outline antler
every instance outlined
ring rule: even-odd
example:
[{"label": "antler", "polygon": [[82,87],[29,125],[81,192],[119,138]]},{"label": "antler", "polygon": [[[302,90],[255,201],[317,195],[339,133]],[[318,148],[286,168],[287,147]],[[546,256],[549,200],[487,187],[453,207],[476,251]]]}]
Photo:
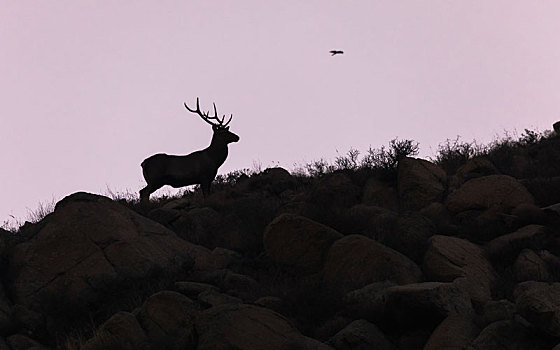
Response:
[{"label": "antler", "polygon": [[[209,112],[204,113],[200,111],[199,103],[199,99],[197,96],[196,109],[196,110],[190,109],[186,103],[183,103],[187,110],[191,111],[190,112],[198,114],[202,119],[208,123],[213,126],[224,128],[231,122],[233,116],[231,113],[229,120],[224,124],[225,115],[220,119],[218,116],[216,108],[215,103],[213,103],[214,109],[214,116],[209,116]],[[210,120],[215,120],[219,123],[214,123]]]}]

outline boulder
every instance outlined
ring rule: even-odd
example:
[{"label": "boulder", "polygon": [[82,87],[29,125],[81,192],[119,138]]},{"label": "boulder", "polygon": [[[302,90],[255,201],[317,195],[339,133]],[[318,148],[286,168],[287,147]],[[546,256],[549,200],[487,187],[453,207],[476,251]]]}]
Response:
[{"label": "boulder", "polygon": [[348,235],[334,242],[327,255],[323,278],[326,283],[343,291],[348,291],[360,288],[371,283],[388,280],[400,284],[406,284],[421,281],[422,274],[418,266],[410,259],[398,252],[362,235]]},{"label": "boulder", "polygon": [[509,209],[513,208],[523,203],[534,203],[533,197],[521,183],[514,178],[506,175],[490,175],[472,179],[466,182],[460,187],[449,195],[446,200],[446,205],[449,210],[456,213],[472,209],[487,209],[493,207]]},{"label": "boulder", "polygon": [[443,319],[451,314],[455,314],[468,315],[472,313],[471,302],[468,293],[458,285],[454,283],[432,282],[423,282],[391,287],[386,290],[385,298],[386,300],[385,311],[390,319],[403,327],[423,328],[439,324]]},{"label": "boulder", "polygon": [[434,331],[422,350],[460,349],[467,349],[473,340],[477,337],[480,332],[480,330],[471,317],[457,314],[451,314],[443,320]]},{"label": "boulder", "polygon": [[505,320],[513,320],[516,313],[516,308],[515,304],[510,301],[506,299],[501,299],[503,300],[490,301],[486,303],[483,307],[482,320],[485,325],[495,322]]},{"label": "boulder", "polygon": [[494,280],[494,273],[492,267],[485,257],[481,248],[466,240],[454,237],[436,235],[431,238],[424,258],[423,269],[425,274],[429,280],[444,282],[451,282],[458,278],[464,278],[460,283],[465,287],[472,299],[480,301],[491,300],[491,287]]},{"label": "boulder", "polygon": [[381,320],[381,316],[385,313],[385,307],[386,293],[389,287],[392,287],[396,284],[386,281],[382,282],[378,282],[367,285],[359,289],[348,292],[343,298],[345,312],[355,319],[365,318],[365,319],[376,322]]},{"label": "boulder", "polygon": [[404,158],[399,161],[398,168],[398,192],[400,201],[401,209],[406,210],[418,210],[434,202],[442,201],[444,192],[446,188],[447,176],[444,170],[432,163],[423,159],[409,158]]},{"label": "boulder", "polygon": [[540,282],[529,281],[518,284],[514,290],[514,294],[517,310],[521,315],[539,329],[555,337],[560,337],[560,283],[555,283],[551,284]]},{"label": "boulder", "polygon": [[397,220],[395,229],[393,233],[379,240],[379,242],[401,253],[410,258],[417,263],[421,263],[429,242],[429,238],[435,234],[435,226],[429,219],[416,212],[399,216]]},{"label": "boulder", "polygon": [[328,342],[331,346],[337,350],[373,349],[380,350],[396,350],[396,348],[385,336],[376,325],[365,320],[356,320],[334,335]]},{"label": "boulder", "polygon": [[498,321],[491,324],[484,328],[471,344],[471,346],[467,349],[478,350],[537,350],[548,349],[539,338],[534,337],[529,329],[514,321]]},{"label": "boulder", "polygon": [[488,243],[486,247],[486,251],[489,257],[493,261],[500,262],[505,265],[512,264],[522,250],[527,248],[536,249],[540,249],[545,248],[547,241],[547,230],[545,226],[537,225],[527,225],[511,233],[495,238]]},{"label": "boulder", "polygon": [[513,265],[513,271],[515,279],[519,282],[528,281],[545,281],[549,280],[550,276],[546,262],[532,250],[528,249],[525,249],[521,251]]},{"label": "boulder", "polygon": [[31,308],[49,312],[63,305],[68,308],[83,308],[96,301],[112,286],[153,276],[160,272],[172,273],[192,266],[194,260],[199,260],[204,249],[184,241],[163,226],[143,217],[106,197],[84,193],[77,193],[67,197],[58,203],[53,213],[42,222],[41,229],[30,239],[15,246],[12,250],[9,260],[10,267],[8,287],[15,302]]},{"label": "boulder", "polygon": [[102,350],[109,349],[138,350],[142,349],[149,350],[150,346],[149,340],[144,331],[133,314],[122,311],[114,315],[101,326],[96,332],[94,337],[88,340],[81,348],[83,350]]},{"label": "boulder", "polygon": [[[196,320],[196,331],[198,335],[198,343],[197,350],[224,349],[253,350],[260,350],[317,349],[321,349],[320,345],[307,339],[281,315],[271,310],[257,306],[242,304],[223,304],[203,311]],[[324,348],[329,349],[325,344]]]},{"label": "boulder", "polygon": [[499,172],[495,166],[487,159],[483,158],[471,158],[463,165],[458,168],[452,181],[452,186],[457,187],[469,180],[475,178],[486,176],[499,174]]},{"label": "boulder", "polygon": [[267,227],[264,234],[264,246],[266,251],[272,258],[275,262],[292,267],[304,273],[313,273],[322,269],[328,250],[334,241],[342,237],[340,233],[331,228],[301,216],[290,214],[282,214],[271,222]]},{"label": "boulder", "polygon": [[170,291],[161,291],[149,297],[142,306],[138,314],[138,320],[140,324],[145,331],[151,342],[161,349],[183,349],[195,346],[195,337],[194,326],[196,317],[199,313],[198,306],[189,298],[179,293]]}]

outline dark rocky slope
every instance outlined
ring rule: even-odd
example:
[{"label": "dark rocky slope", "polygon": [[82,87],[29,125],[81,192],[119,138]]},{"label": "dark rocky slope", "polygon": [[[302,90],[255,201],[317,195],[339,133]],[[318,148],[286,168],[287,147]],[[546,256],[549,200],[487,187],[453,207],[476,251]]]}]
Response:
[{"label": "dark rocky slope", "polygon": [[[225,349],[551,349],[560,346],[560,193],[554,168],[560,161],[555,151],[535,157],[525,150],[517,161],[522,166],[545,166],[539,162],[556,162],[545,172],[524,170],[514,174],[486,159],[471,159],[451,174],[425,159],[402,158],[396,176],[381,178],[368,171],[339,171],[316,178],[299,178],[278,167],[238,180],[235,185],[224,186],[205,199],[198,194],[144,207],[86,193],[72,194],[57,204],[55,211],[40,222],[24,226],[17,235],[2,231],[2,287],[0,291],[0,349]],[[560,145],[557,137],[540,146],[541,153]],[[519,174],[537,174],[520,179]]]}]

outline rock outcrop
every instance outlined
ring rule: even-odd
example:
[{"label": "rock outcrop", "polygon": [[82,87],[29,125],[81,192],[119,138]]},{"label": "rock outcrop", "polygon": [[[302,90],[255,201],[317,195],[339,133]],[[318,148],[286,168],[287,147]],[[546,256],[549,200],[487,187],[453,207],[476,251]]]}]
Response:
[{"label": "rock outcrop", "polygon": [[66,198],[57,204],[55,211],[45,219],[37,233],[28,240],[17,245],[13,248],[9,257],[9,276],[8,288],[15,303],[24,305],[34,310],[53,312],[62,305],[84,311],[104,297],[115,288],[151,276],[190,268],[205,253],[203,249],[178,238],[172,231],[144,217],[105,197],[82,193],[77,193]]}]

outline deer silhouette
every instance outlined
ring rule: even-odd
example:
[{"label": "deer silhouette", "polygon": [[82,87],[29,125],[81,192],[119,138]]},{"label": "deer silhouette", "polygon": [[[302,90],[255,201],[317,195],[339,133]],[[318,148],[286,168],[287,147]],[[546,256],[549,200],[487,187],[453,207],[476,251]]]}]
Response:
[{"label": "deer silhouette", "polygon": [[239,136],[229,131],[228,124],[232,121],[233,114],[224,124],[225,114],[220,120],[218,116],[215,103],[214,104],[214,116],[208,116],[209,112],[204,113],[200,111],[199,100],[197,96],[196,110],[191,109],[185,102],[184,104],[187,110],[198,115],[206,122],[212,126],[213,134],[211,142],[207,148],[185,155],[169,155],[161,153],[150,156],[141,163],[144,178],[148,185],[139,191],[142,203],[149,201],[149,195],[166,184],[176,188],[196,184],[200,184],[204,196],[209,195],[211,184],[217,173],[218,168],[225,162],[228,154],[228,144],[239,141]]}]

